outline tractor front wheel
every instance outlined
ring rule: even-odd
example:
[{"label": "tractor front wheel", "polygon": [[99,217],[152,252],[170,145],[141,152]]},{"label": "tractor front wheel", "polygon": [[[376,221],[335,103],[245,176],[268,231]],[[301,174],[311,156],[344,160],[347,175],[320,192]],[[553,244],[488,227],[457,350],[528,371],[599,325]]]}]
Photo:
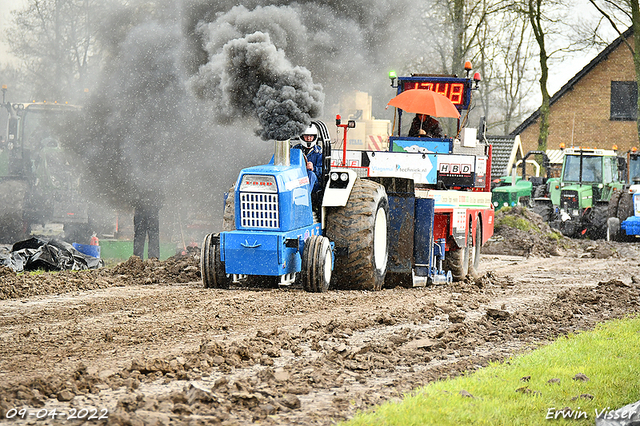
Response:
[{"label": "tractor front wheel", "polygon": [[318,236],[311,236],[305,242],[302,263],[302,283],[305,290],[311,292],[326,292],[329,288],[332,272],[332,255],[329,241],[326,237]]},{"label": "tractor front wheel", "polygon": [[219,244],[213,242],[213,234],[209,234],[205,236],[201,252],[201,274],[205,288],[229,288],[231,280],[229,276],[225,272],[224,263],[221,261]]}]

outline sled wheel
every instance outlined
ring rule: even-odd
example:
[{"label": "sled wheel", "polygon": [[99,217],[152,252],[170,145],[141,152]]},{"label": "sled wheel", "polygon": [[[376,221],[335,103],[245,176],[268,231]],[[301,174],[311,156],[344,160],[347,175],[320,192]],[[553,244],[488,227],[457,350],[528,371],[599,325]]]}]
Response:
[{"label": "sled wheel", "polygon": [[446,255],[447,267],[443,268],[446,270],[450,270],[454,281],[463,281],[469,272],[469,260],[471,247],[470,247],[472,239],[471,235],[472,231],[469,225],[467,232],[467,245],[453,250],[449,250]]},{"label": "sled wheel", "polygon": [[[480,263],[481,252],[482,242],[482,226],[480,217],[478,217],[477,222],[475,234],[475,244],[469,248],[469,260],[468,275],[473,278],[475,278],[479,275],[478,271]],[[470,228],[471,228],[471,223],[469,224]]]}]

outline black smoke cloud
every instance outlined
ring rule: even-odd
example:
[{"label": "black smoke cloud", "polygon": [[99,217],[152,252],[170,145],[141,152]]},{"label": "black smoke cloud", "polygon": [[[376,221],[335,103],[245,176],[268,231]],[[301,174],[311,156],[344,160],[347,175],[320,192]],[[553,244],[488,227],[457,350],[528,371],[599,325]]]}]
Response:
[{"label": "black smoke cloud", "polygon": [[131,208],[140,198],[150,196],[164,200],[163,217],[178,223],[188,216],[204,217],[219,225],[223,193],[235,180],[240,168],[268,162],[273,146],[261,142],[256,133],[263,139],[285,139],[300,133],[311,118],[321,116],[330,104],[337,103],[342,93],[356,89],[370,92],[383,108],[391,94],[385,74],[410,47],[416,6],[405,0],[379,1],[376,5],[364,0],[345,2],[280,2],[244,1],[242,6],[227,0],[162,0],[152,4],[134,1],[104,17],[100,38],[107,49],[107,59],[85,103],[83,120],[74,127],[71,146],[84,163],[89,193],[121,210]]},{"label": "black smoke cloud", "polygon": [[[215,42],[208,43],[209,47],[214,46],[217,51],[212,52],[209,62],[201,67],[192,82],[195,92],[221,106],[218,110],[218,119],[223,122],[230,122],[236,117],[257,117],[260,127],[257,133],[265,140],[273,139],[284,140],[297,136],[309,125],[310,121],[321,113],[324,97],[321,86],[313,83],[310,71],[300,66],[293,66],[285,56],[284,51],[276,47],[271,41],[269,34],[257,31],[244,37],[232,38],[218,49]],[[237,36],[234,31],[227,36]],[[211,27],[219,28],[214,22]]]},{"label": "black smoke cloud", "polygon": [[[385,104],[393,95],[389,88],[387,74],[390,69],[396,69],[416,56],[422,56],[427,53],[417,43],[424,32],[423,12],[429,5],[405,0],[395,0],[299,1],[276,1],[244,0],[239,7],[235,1],[221,0],[194,0],[185,4],[182,23],[189,48],[185,52],[185,64],[192,74],[196,75],[220,60],[217,56],[229,41],[246,37],[257,32],[268,34],[273,45],[284,53],[286,58],[294,67],[299,66],[309,70],[315,84],[320,84],[325,95],[324,118],[332,105],[339,102],[342,95],[353,90],[366,91],[374,97],[374,108],[383,113]],[[430,70],[412,70],[416,72],[426,72]]]}]

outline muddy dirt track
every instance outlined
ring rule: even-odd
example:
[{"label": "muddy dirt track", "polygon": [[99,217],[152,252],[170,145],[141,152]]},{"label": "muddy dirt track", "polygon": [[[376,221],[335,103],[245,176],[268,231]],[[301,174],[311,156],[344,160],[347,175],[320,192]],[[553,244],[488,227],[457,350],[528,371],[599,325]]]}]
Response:
[{"label": "muddy dirt track", "polygon": [[[0,424],[227,425],[328,425],[353,416],[356,411],[389,400],[428,382],[480,368],[490,361],[529,349],[560,335],[593,327],[595,323],[638,311],[640,300],[640,252],[639,245],[557,239],[519,234],[516,230],[498,232],[485,249],[480,278],[444,286],[408,289],[396,288],[378,292],[336,291],[314,295],[299,289],[253,289],[207,290],[199,282],[198,254],[157,262],[132,259],[115,267],[94,271],[18,275],[0,268]],[[73,414],[85,420],[66,418]]]}]

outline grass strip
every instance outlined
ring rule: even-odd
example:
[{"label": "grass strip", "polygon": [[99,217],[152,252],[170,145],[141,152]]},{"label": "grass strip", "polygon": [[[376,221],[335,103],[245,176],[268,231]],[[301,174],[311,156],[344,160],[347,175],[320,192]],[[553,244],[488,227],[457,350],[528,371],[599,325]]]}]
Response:
[{"label": "grass strip", "polygon": [[[640,318],[635,316],[599,324],[594,330],[561,337],[552,343],[524,355],[513,357],[461,377],[432,383],[405,396],[401,402],[388,402],[371,411],[357,414],[355,418],[341,424],[345,426],[370,425],[511,425],[532,425],[551,424],[594,425],[597,417],[612,416],[610,412],[640,399],[640,358],[637,351],[640,346]],[[632,419],[640,421],[640,413],[636,413]]]}]

